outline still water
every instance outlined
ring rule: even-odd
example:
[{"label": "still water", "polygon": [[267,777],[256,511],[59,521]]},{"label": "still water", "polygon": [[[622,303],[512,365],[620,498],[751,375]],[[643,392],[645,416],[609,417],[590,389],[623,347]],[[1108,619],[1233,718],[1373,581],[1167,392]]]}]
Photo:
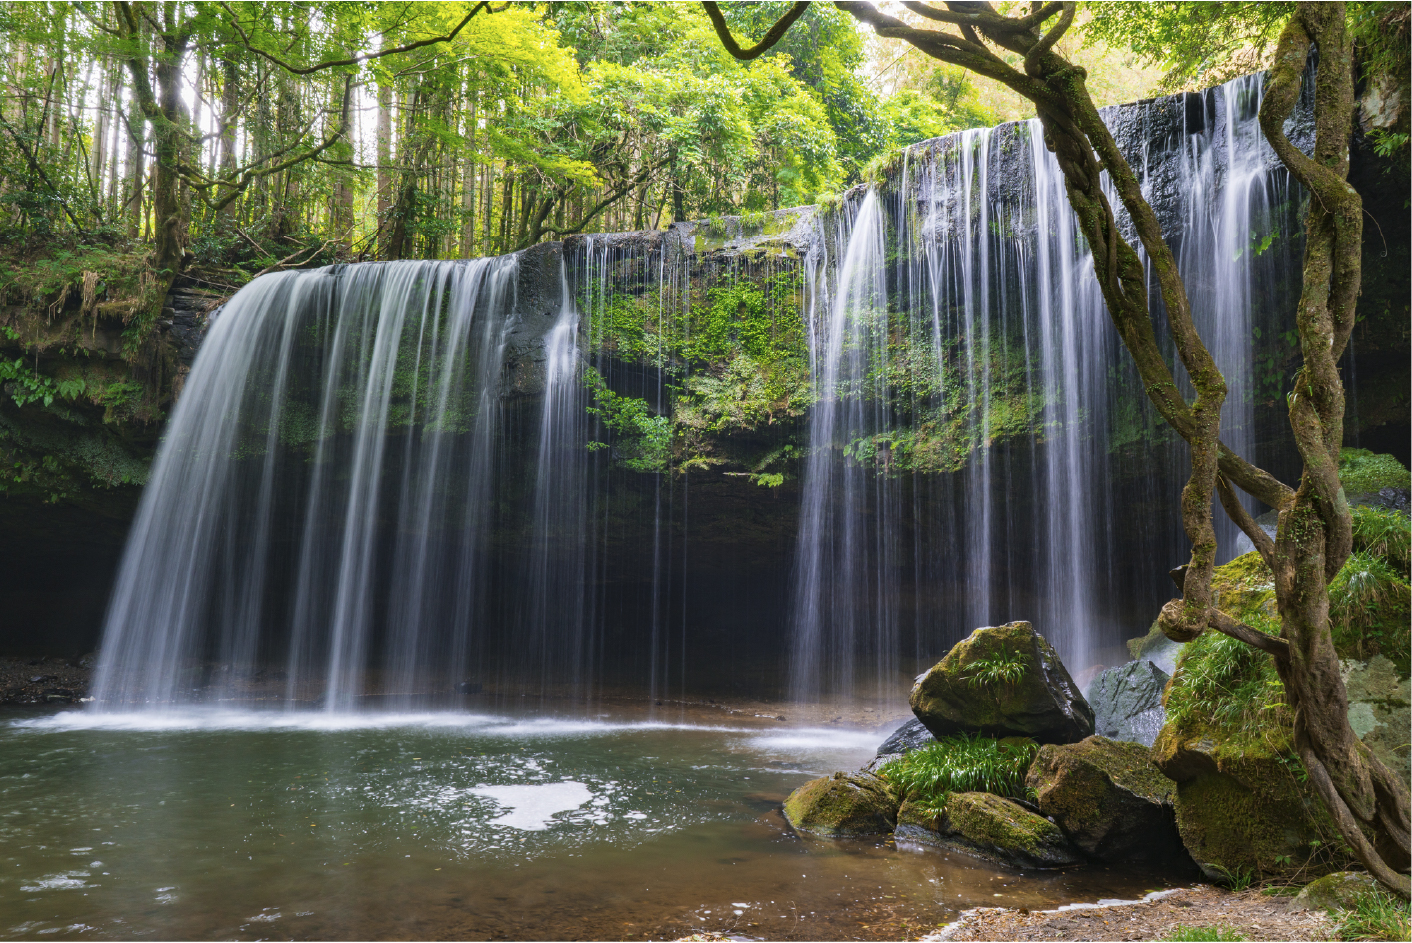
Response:
[{"label": "still water", "polygon": [[961,855],[878,842],[833,843],[798,838],[786,826],[778,807],[788,792],[814,776],[864,764],[891,727],[810,727],[684,711],[656,717],[630,707],[554,714],[502,710],[429,714],[294,714],[212,709],[163,714],[102,715],[81,711],[0,714],[0,932],[5,938],[278,939],[672,939],[705,930],[758,939],[897,939],[930,931],[962,909],[980,905],[1043,906],[1108,897],[1132,897],[1167,884],[1162,875],[1082,870],[1018,874]]}]

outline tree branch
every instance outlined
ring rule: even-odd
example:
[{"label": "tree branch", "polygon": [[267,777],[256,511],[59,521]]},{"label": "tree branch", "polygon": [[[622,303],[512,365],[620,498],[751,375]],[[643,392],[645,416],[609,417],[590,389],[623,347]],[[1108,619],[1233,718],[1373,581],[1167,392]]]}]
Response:
[{"label": "tree branch", "polygon": [[733,36],[717,3],[710,0],[703,0],[702,4],[724,48],[735,58],[742,61],[750,61],[768,51],[778,43],[793,24],[808,8],[810,4],[807,0],[798,1],[771,28],[760,42],[748,49],[742,49]]},{"label": "tree branch", "polygon": [[307,75],[323,70],[336,67],[356,65],[382,57],[406,52],[427,46],[451,41],[480,12],[493,13],[500,12],[507,7],[508,2],[495,9],[485,0],[475,4],[467,15],[446,35],[419,40],[401,46],[372,53],[363,53],[343,59],[326,61],[307,67],[295,66],[257,47],[240,24],[239,18],[226,1],[222,0],[220,4],[230,17],[228,25],[239,35],[244,45],[253,52],[292,74]]}]

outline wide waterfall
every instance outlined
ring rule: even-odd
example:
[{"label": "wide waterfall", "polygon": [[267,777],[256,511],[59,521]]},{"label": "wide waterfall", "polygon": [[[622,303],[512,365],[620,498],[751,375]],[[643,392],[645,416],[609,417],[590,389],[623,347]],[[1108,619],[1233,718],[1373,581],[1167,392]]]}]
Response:
[{"label": "wide waterfall", "polygon": [[[645,233],[584,237],[485,261],[369,263],[259,277],[216,316],[171,421],[131,534],[108,617],[95,693],[99,706],[248,697],[330,707],[443,703],[460,692],[588,694],[616,684],[655,698],[722,689],[762,696],[899,698],[910,675],[976,626],[1027,618],[1054,642],[1073,669],[1114,662],[1172,592],[1164,572],[1186,556],[1176,510],[1185,452],[1155,417],[1105,313],[1088,257],[1036,121],[956,134],[908,148],[876,183],[850,191],[838,205]],[[1225,440],[1277,469],[1290,446],[1254,437],[1284,378],[1262,374],[1262,352],[1277,343],[1296,298],[1299,196],[1258,134],[1259,77],[1209,91],[1113,109],[1106,113],[1174,243],[1200,325],[1230,383]],[[780,360],[804,384],[761,415],[730,415],[732,390],[768,383],[750,372],[758,341],[731,318],[749,308],[777,341],[799,324],[799,361]]]}]

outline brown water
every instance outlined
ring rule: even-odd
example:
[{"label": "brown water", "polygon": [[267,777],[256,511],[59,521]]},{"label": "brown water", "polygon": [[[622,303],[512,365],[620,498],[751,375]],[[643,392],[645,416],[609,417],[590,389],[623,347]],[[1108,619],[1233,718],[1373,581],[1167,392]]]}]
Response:
[{"label": "brown water", "polygon": [[778,813],[784,795],[811,777],[864,763],[891,726],[795,727],[776,721],[679,710],[666,717],[623,707],[554,715],[524,712],[369,715],[286,714],[207,710],[171,715],[92,715],[78,711],[0,715],[0,934],[8,938],[298,939],[670,939],[705,930],[761,939],[896,939],[926,933],[967,907],[1001,904],[1034,908],[1107,897],[1133,897],[1169,883],[1162,875],[1087,869],[1019,874],[957,854],[879,842],[832,843],[796,837]]}]

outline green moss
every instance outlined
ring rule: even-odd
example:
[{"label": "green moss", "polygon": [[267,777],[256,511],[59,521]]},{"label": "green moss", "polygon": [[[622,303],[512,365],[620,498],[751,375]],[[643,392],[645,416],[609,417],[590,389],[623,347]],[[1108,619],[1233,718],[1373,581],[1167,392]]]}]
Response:
[{"label": "green moss", "polygon": [[783,805],[786,818],[795,829],[824,837],[849,837],[889,833],[896,823],[899,801],[887,781],[868,773],[846,774],[842,772],[811,781],[792,792]]},{"label": "green moss", "polygon": [[1339,475],[1345,491],[1349,495],[1375,493],[1386,487],[1405,489],[1412,488],[1412,475],[1394,456],[1383,454],[1376,454],[1366,449],[1342,448],[1340,452]]}]

